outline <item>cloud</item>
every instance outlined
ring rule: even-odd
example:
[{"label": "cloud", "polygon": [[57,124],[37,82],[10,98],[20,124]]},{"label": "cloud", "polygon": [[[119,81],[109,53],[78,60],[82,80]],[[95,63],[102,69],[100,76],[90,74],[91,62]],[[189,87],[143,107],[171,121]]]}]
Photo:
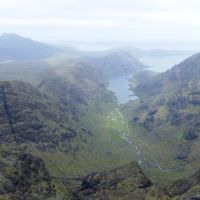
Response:
[{"label": "cloud", "polygon": [[93,42],[109,40],[122,41],[127,40],[125,41],[161,42],[163,41],[168,42],[181,40],[188,41],[200,40],[200,15],[199,11],[200,7],[200,0],[169,0],[165,1],[157,0],[86,0],[13,0],[0,0],[0,32],[15,32],[42,40],[44,39],[49,40],[53,38],[59,37],[60,40],[67,40],[66,39],[73,41],[89,41],[93,40]]}]

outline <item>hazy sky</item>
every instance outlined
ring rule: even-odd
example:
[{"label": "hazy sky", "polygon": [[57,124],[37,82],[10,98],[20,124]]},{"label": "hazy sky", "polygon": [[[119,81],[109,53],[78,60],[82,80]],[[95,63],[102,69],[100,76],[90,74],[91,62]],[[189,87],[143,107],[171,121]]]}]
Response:
[{"label": "hazy sky", "polygon": [[115,44],[119,45],[123,44],[150,45],[148,44],[163,45],[180,46],[184,45],[193,46],[200,43],[200,0],[0,0],[0,33],[7,32],[13,32],[42,41],[54,43],[72,44],[101,43]]}]

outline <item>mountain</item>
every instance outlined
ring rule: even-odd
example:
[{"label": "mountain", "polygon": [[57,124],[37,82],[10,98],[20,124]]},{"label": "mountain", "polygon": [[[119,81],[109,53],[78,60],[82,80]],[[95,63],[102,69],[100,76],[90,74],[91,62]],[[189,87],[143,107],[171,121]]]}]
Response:
[{"label": "mountain", "polygon": [[[119,130],[127,128],[118,120],[114,123],[111,118],[111,114],[119,115],[115,110],[117,106],[116,99],[112,93],[107,90],[100,76],[99,69],[91,70],[92,67],[82,62],[77,61],[69,64],[62,64],[53,67],[45,68],[41,71],[38,79],[36,73],[28,83],[23,81],[0,81],[1,95],[0,101],[1,105],[0,114],[1,144],[7,145],[8,150],[13,146],[19,146],[23,149],[32,154],[43,159],[46,166],[50,174],[55,176],[68,175],[85,175],[90,172],[118,166],[132,160],[136,155],[135,151],[132,146],[127,144],[121,136]],[[33,79],[38,80],[32,84]],[[117,127],[113,126],[117,123]],[[26,76],[29,77],[27,72]]]},{"label": "mountain", "polygon": [[0,59],[1,61],[14,60],[36,60],[46,58],[51,56],[59,52],[61,52],[62,51],[58,49],[49,45],[34,41],[30,39],[22,37],[18,35],[11,33],[5,33],[0,36]]},{"label": "mountain", "polygon": [[[7,145],[8,150],[13,146],[17,148],[19,146],[25,151],[42,159],[46,166],[51,176],[78,175],[85,175],[93,171],[97,171],[121,165],[132,160],[136,155],[135,149],[124,140],[121,135],[122,130],[128,129],[121,121],[119,114],[116,110],[117,106],[117,102],[115,96],[105,88],[110,77],[118,75],[122,72],[127,73],[142,70],[144,66],[133,57],[126,53],[120,52],[121,53],[112,54],[105,57],[84,59],[77,58],[64,61],[58,56],[56,64],[50,60],[34,61],[13,61],[0,64],[0,68],[1,74],[0,79],[1,97],[0,101],[1,105],[0,115],[1,117],[0,124],[2,145]],[[104,67],[112,72],[108,75],[103,69]],[[115,115],[119,119],[115,122],[111,119]],[[96,60],[100,63],[95,67]]]},{"label": "mountain", "polygon": [[[161,74],[144,71],[146,67],[128,52],[119,50],[100,56],[75,56],[69,59],[55,55],[51,59],[35,60],[22,60],[0,63],[0,70],[0,195],[0,199],[27,199],[31,200],[52,199],[70,199],[74,200],[81,199],[85,200],[92,199],[156,199],[172,199],[191,198],[198,196],[199,190],[199,145],[199,65],[200,55],[198,54],[185,61],[168,72]],[[113,93],[107,90],[108,81],[115,76],[133,74],[131,87],[139,97],[138,101],[130,102],[123,106],[119,106]],[[161,190],[158,185],[165,186]]]},{"label": "mountain", "polygon": [[78,51],[72,48],[65,48],[67,52],[72,53],[79,55],[85,56],[98,57],[105,56],[111,53],[118,51],[122,51],[130,53],[132,55],[137,58],[146,57],[157,57],[159,56],[164,57],[171,56],[190,55],[191,55],[197,52],[196,51],[178,50],[169,49],[165,49],[141,48],[137,48],[133,46],[118,46],[120,47],[111,48],[107,50],[99,51],[98,50],[94,51]]},{"label": "mountain", "polygon": [[161,74],[154,79],[145,84],[145,82],[139,85],[136,89],[138,92],[141,91],[148,94],[148,95],[152,95],[150,93],[153,95],[158,93],[171,91],[173,86],[177,90],[180,90],[181,87],[185,87],[188,83],[192,81],[193,81],[194,83],[195,79],[199,79],[200,61],[200,54],[198,53],[187,59],[178,65],[174,66],[171,70],[169,70],[166,72]]},{"label": "mountain", "polygon": [[83,62],[85,62],[90,65],[95,69],[98,69],[101,73],[103,77],[107,77],[109,79],[113,77],[125,75],[130,74],[134,74],[138,73],[142,71],[147,67],[129,53],[125,51],[122,51],[116,50],[106,55],[94,57],[86,57],[82,58]]},{"label": "mountain", "polygon": [[129,52],[137,58],[145,57],[149,56],[152,57],[156,57],[160,56],[162,57],[173,56],[184,55],[188,55],[196,53],[196,52],[191,51],[177,50],[164,49],[160,49],[144,48],[137,48],[129,46],[124,46],[116,48],[117,49]]},{"label": "mountain", "polygon": [[[66,186],[63,182],[63,177],[82,177],[94,171],[99,171],[121,165],[130,161],[135,155],[135,150],[122,139],[118,129],[125,126],[118,120],[113,123],[110,117],[116,109],[116,100],[112,93],[108,92],[102,83],[97,70],[91,71],[89,66],[82,63],[73,63],[71,66],[63,64],[52,68],[45,69],[41,74],[42,81],[38,84],[34,85],[21,81],[0,81],[0,133],[1,142],[0,153],[0,197],[10,199],[53,199],[68,198],[74,195],[68,190],[73,187],[73,183]],[[118,124],[117,128],[113,127],[114,123]]]},{"label": "mountain", "polygon": [[39,145],[38,147],[42,144],[48,139],[48,143],[52,145],[57,141],[57,142],[72,138],[76,133],[70,125],[71,123],[66,114],[68,112],[67,107],[53,100],[46,95],[42,93],[36,88],[27,83],[16,81],[10,82],[0,82],[1,108],[1,132],[0,136],[2,145],[6,143],[11,144],[13,143],[17,145],[22,144],[35,143]]},{"label": "mountain", "polygon": [[150,168],[160,170],[153,172],[155,178],[158,180],[162,179],[161,174],[168,174],[166,177],[170,180],[176,176],[180,177],[185,175],[194,173],[198,168],[200,162],[199,151],[199,127],[200,93],[199,86],[200,58],[200,54],[196,54],[166,72],[148,78],[142,82],[140,80],[138,85],[132,88],[138,97],[139,95],[139,100],[134,103],[127,105],[124,109],[124,111],[128,116],[132,130],[133,137],[142,150],[145,160],[143,164],[144,165],[152,166],[147,169],[147,173],[151,173]]},{"label": "mountain", "polygon": [[[1,63],[0,68],[1,72],[0,93],[0,136],[1,140],[0,159],[5,167],[0,170],[1,179],[0,188],[0,194],[9,198],[17,198],[32,199],[33,193],[35,199],[65,198],[73,195],[73,193],[68,193],[68,189],[73,187],[73,183],[66,186],[62,181],[64,177],[79,177],[79,179],[95,171],[98,172],[106,169],[110,169],[124,164],[137,157],[135,149],[122,138],[121,132],[127,130],[124,118],[121,123],[122,117],[117,109],[117,101],[113,94],[106,89],[106,84],[109,78],[120,74],[121,72],[126,73],[143,70],[143,65],[135,60],[133,57],[124,53],[119,53],[100,58],[84,59],[72,59],[69,61],[58,60],[56,64],[48,60],[38,61],[17,61]],[[110,71],[109,76],[102,68],[104,67]],[[95,67],[96,60],[101,62]],[[76,195],[82,195],[77,191]],[[115,117],[116,121],[111,120]],[[118,59],[119,63],[114,60]]]}]

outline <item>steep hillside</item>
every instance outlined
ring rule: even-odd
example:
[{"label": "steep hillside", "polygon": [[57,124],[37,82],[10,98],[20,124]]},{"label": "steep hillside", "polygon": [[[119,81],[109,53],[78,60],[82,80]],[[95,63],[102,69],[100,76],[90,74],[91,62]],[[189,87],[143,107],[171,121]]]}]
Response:
[{"label": "steep hillside", "polygon": [[27,38],[24,38],[15,34],[9,33],[4,33],[4,34],[0,36],[0,61],[13,60],[36,60],[46,58],[51,56],[57,53],[61,51],[56,48],[42,43],[40,43]]},{"label": "steep hillside", "polygon": [[[46,71],[44,81],[42,81],[38,88],[44,93],[49,95],[53,99],[61,104],[64,104],[70,111],[69,117],[73,123],[76,123],[84,127],[88,132],[85,136],[85,144],[80,141],[75,140],[75,143],[80,151],[73,153],[73,155],[77,155],[77,160],[73,160],[74,164],[70,163],[74,169],[70,172],[76,173],[76,167],[81,168],[80,173],[83,171],[89,172],[93,169],[99,170],[100,168],[110,167],[121,164],[131,160],[136,155],[135,150],[122,139],[118,129],[126,129],[125,125],[119,121],[113,122],[110,117],[117,107],[117,103],[115,97],[107,90],[102,82],[102,78],[99,75],[98,71],[94,71],[84,63],[80,62],[81,63],[73,63],[70,65],[61,65],[53,70]],[[71,162],[71,157],[66,158],[66,163]],[[114,122],[118,126],[114,127]],[[81,150],[82,146],[86,150]],[[125,156],[123,154],[127,152]],[[93,159],[95,156],[96,160]]]},{"label": "steep hillside", "polygon": [[200,103],[199,99],[200,89],[200,79],[199,75],[200,65],[200,55],[196,54],[168,71],[148,79],[142,83],[139,84],[134,90],[140,98],[136,103],[130,104],[124,109],[130,120],[130,126],[132,126],[133,137],[137,140],[138,144],[142,150],[146,160],[143,164],[151,165],[156,175],[160,176],[155,179],[163,178],[155,171],[156,167],[161,173],[168,174],[167,178],[172,179],[192,173],[198,168],[200,162],[199,151],[200,151],[199,144]]},{"label": "steep hillside", "polygon": [[13,142],[18,143],[16,144],[24,143],[24,144],[28,143],[45,144],[47,140],[49,145],[51,144],[53,149],[53,143],[57,143],[55,144],[58,145],[59,141],[64,141],[64,138],[68,139],[73,137],[76,133],[76,131],[72,129],[70,120],[66,114],[68,112],[67,107],[53,100],[46,95],[41,93],[38,89],[26,83],[17,81],[10,82],[0,82],[1,106],[1,143],[9,142],[9,144]]},{"label": "steep hillside", "polygon": [[[167,193],[173,197],[183,195],[185,191],[177,193],[169,187],[165,193],[153,185],[154,182],[165,184],[194,173],[199,167],[200,160],[199,153],[199,124],[200,98],[199,83],[200,56],[196,55],[163,74],[156,74],[148,71],[142,72],[146,67],[130,54],[123,51],[117,51],[101,56],[91,56],[74,58],[63,60],[55,56],[54,61],[50,59],[39,61],[19,61],[0,63],[0,141],[0,163],[2,167],[0,171],[0,194],[12,199],[12,194],[28,199],[34,193],[41,191],[41,196],[34,195],[34,199],[59,199],[68,197],[82,199],[100,199],[104,198],[113,199],[129,199],[133,198],[144,199],[167,199]],[[105,88],[110,78],[126,74],[136,74],[131,85],[139,97],[137,101],[128,103],[123,109],[123,115],[114,95]],[[136,159],[152,181],[146,177],[140,167],[135,163],[118,168],[126,163]],[[81,183],[81,189],[76,187],[67,180],[71,177]],[[140,83],[135,89],[135,83]],[[57,196],[58,190],[61,196]]]},{"label": "steep hillside", "polygon": [[143,93],[146,95],[150,96],[155,94],[156,95],[160,93],[166,93],[171,91],[172,90],[179,90],[183,87],[185,87],[191,82],[196,80],[197,81],[200,77],[199,73],[200,69],[200,54],[196,54],[191,57],[185,60],[181,63],[180,64],[175,66],[171,69],[166,72],[159,75],[155,78],[153,76],[152,80],[148,80],[147,82],[140,83],[135,89],[135,91],[139,93]]},{"label": "steep hillside", "polygon": [[[0,160],[0,199],[74,199],[81,199],[86,200],[91,199],[156,199],[182,199],[198,196],[199,188],[199,172],[186,179],[199,168],[200,158],[199,138],[200,86],[199,76],[200,64],[200,56],[196,55],[163,74],[156,74],[147,71],[143,72],[145,66],[127,52],[117,51],[107,55],[101,56],[64,60],[54,56],[55,60],[9,62],[0,64]],[[106,89],[107,82],[112,77],[131,73],[135,75],[132,86],[139,97],[137,101],[128,103],[123,109],[123,115],[114,95]],[[167,187],[164,192],[153,183],[166,184],[183,177],[185,178]],[[143,171],[137,163],[125,164],[136,159],[150,179],[144,175]],[[135,89],[135,83],[140,83]],[[25,59],[20,57],[15,59]]]},{"label": "steep hillside", "polygon": [[[110,77],[128,73],[142,71],[145,66],[140,63],[133,57],[127,53],[123,52],[116,52],[103,57],[72,58],[68,60],[60,58],[60,55],[38,61],[34,61],[34,53],[32,47],[36,48],[41,57],[43,54],[39,51],[50,47],[12,34],[5,34],[1,37],[4,42],[10,38],[10,43],[5,42],[8,47],[18,42],[23,43],[18,49],[19,55],[23,55],[21,51],[28,53],[33,53],[30,62],[28,57],[12,58],[21,61],[3,62],[0,64],[1,80],[0,86],[1,90],[1,108],[0,112],[1,118],[0,124],[2,145],[5,144],[10,148],[11,146],[18,147],[36,156],[42,158],[50,174],[58,177],[66,175],[84,175],[91,172],[113,167],[126,163],[137,157],[137,153],[133,147],[122,138],[122,132],[127,130],[125,120],[117,110],[117,101],[113,94],[106,89],[106,85]],[[25,42],[28,46],[22,46]]]},{"label": "steep hillside", "polygon": [[10,146],[18,146],[39,157],[43,158],[46,165],[51,175],[57,176],[70,175],[84,175],[94,170],[100,170],[120,165],[132,160],[136,155],[135,150],[122,139],[118,129],[127,127],[116,120],[117,128],[114,125],[110,117],[111,113],[116,109],[117,104],[115,98],[105,87],[100,80],[96,73],[92,72],[83,62],[78,65],[73,63],[72,65],[61,65],[44,71],[41,75],[42,81],[37,87],[24,82],[16,81],[0,82],[1,94],[1,108],[0,112],[1,118],[0,122],[1,134],[1,143]]}]

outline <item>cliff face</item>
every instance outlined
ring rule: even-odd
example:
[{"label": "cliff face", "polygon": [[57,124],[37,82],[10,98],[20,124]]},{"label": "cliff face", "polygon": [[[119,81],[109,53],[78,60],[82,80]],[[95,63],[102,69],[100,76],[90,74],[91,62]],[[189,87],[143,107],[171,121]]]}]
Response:
[{"label": "cliff face", "polygon": [[68,140],[76,135],[76,133],[73,129],[68,122],[71,122],[67,118],[67,109],[61,104],[59,104],[55,101],[41,93],[38,89],[26,83],[17,81],[11,82],[0,82],[0,126],[1,134],[0,132],[1,143],[15,143],[19,144],[24,143],[36,143],[34,144],[44,143],[48,141],[48,143],[53,145],[58,142]]}]

